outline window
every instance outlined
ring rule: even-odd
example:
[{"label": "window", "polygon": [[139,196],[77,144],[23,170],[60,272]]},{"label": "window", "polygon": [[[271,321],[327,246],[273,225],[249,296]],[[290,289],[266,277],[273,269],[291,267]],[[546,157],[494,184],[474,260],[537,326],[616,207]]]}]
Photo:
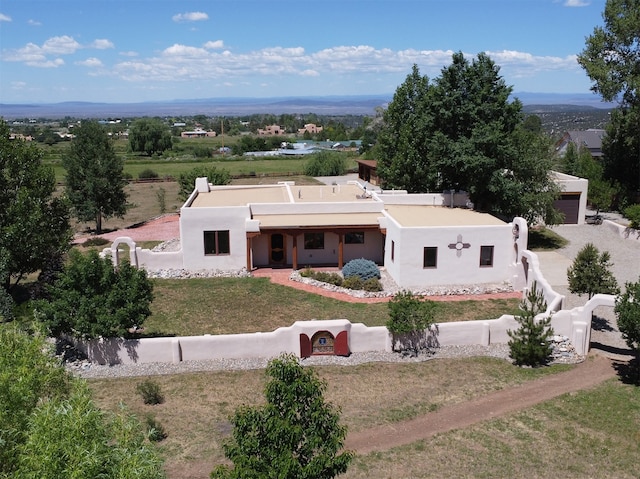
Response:
[{"label": "window", "polygon": [[392,240],[391,245],[391,261],[394,261],[395,251],[395,241]]},{"label": "window", "polygon": [[324,233],[305,233],[304,238],[304,249],[324,249]]},{"label": "window", "polygon": [[230,254],[230,247],[229,230],[224,230],[220,231],[204,231],[204,251],[205,255],[221,255]]},{"label": "window", "polygon": [[423,262],[423,268],[437,268],[437,247],[424,247]]},{"label": "window", "polygon": [[364,244],[364,241],[365,237],[364,232],[350,232],[345,234],[345,244]]},{"label": "window", "polygon": [[494,246],[481,246],[480,255],[480,267],[488,267],[493,266],[493,260]]}]

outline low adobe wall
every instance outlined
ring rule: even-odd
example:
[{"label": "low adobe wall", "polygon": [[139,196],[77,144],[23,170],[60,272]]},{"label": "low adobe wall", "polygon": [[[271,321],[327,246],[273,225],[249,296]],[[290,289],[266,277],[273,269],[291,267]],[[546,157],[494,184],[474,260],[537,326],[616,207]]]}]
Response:
[{"label": "low adobe wall", "polygon": [[[345,319],[329,320],[296,321],[292,326],[280,328],[272,332],[261,333],[175,337],[129,339],[74,340],[76,346],[84,352],[90,360],[99,364],[129,364],[158,362],[163,363],[177,363],[183,361],[219,359],[237,359],[257,357],[276,357],[283,353],[301,354],[300,338],[302,334],[312,337],[317,332],[328,331],[335,337],[343,331],[347,332],[349,351],[353,353],[372,351],[391,351],[391,336],[386,327],[368,327],[360,323],[352,323]],[[441,346],[478,344],[487,346],[493,343],[505,343],[509,341],[508,331],[519,328],[514,316],[504,315],[498,319],[439,323],[437,339]],[[553,314],[551,325],[555,333],[570,338],[578,355],[585,355],[589,349],[591,313],[595,308],[602,305],[614,306],[615,297],[608,295],[595,295],[585,306]]]},{"label": "low adobe wall", "polygon": [[[130,339],[72,340],[92,361],[101,364],[129,364],[159,362],[176,363],[183,361],[217,359],[236,359],[258,357],[276,357],[283,353],[301,354],[301,334],[311,338],[316,332],[327,331],[335,337],[343,331],[347,332],[348,350],[353,353],[372,351],[392,351],[391,336],[386,327],[368,327],[360,323],[352,323],[345,319],[298,321],[291,326],[279,328],[274,331],[240,334]],[[589,349],[592,311],[599,306],[615,306],[615,296],[597,294],[583,306],[568,310],[562,310],[564,296],[556,293],[541,272],[537,254],[524,249],[515,267],[526,268],[526,287],[523,294],[536,282],[538,289],[542,291],[547,303],[547,311],[540,316],[552,315],[551,325],[555,333],[569,338],[579,355],[586,355]],[[478,344],[487,346],[493,343],[506,343],[510,340],[507,331],[519,328],[514,316],[505,315],[497,319],[438,323],[438,341],[441,346]],[[141,254],[131,240],[131,264],[139,264],[139,260],[145,257],[148,250]],[[165,254],[149,252],[150,256],[160,255],[166,258]],[[117,265],[117,253],[113,258]]]}]

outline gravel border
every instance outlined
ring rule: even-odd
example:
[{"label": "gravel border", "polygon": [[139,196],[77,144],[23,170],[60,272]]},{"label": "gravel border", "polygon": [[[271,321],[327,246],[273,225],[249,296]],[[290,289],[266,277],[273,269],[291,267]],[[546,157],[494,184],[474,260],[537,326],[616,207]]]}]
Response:
[{"label": "gravel border", "polygon": [[[65,362],[67,369],[76,376],[87,379],[130,377],[180,374],[184,373],[265,369],[270,358],[219,359],[198,361],[186,361],[178,363],[152,363],[112,365],[98,365],[77,357]],[[511,362],[508,344],[496,343],[488,346],[474,345],[462,345],[442,346],[435,349],[433,353],[421,353],[415,356],[410,356],[392,352],[380,351],[353,353],[347,357],[331,355],[313,356],[299,360],[303,366],[353,366],[368,363],[380,362],[389,363],[421,363],[429,360],[477,357],[492,357]],[[586,357],[578,355],[566,337],[555,337],[551,364],[576,364],[582,362]]]}]

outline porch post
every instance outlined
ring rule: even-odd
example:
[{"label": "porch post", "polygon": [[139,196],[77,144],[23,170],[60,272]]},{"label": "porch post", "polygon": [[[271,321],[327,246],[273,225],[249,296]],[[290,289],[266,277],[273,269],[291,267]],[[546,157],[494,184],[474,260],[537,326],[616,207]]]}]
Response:
[{"label": "porch post", "polygon": [[297,233],[296,235],[294,231],[294,234],[292,234],[292,266],[294,270],[298,269],[297,248]]},{"label": "porch post", "polygon": [[247,235],[246,246],[246,264],[247,272],[253,271],[252,270],[252,236]]}]

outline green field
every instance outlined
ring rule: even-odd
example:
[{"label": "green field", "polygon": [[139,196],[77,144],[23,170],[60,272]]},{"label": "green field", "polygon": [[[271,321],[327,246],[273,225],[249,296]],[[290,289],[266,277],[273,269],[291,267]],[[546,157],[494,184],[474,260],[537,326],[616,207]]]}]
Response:
[{"label": "green field", "polygon": [[[302,175],[307,158],[303,156],[283,157],[258,157],[226,155],[217,154],[207,158],[199,158],[190,153],[191,148],[180,152],[180,146],[189,143],[190,147],[198,146],[216,149],[222,144],[220,138],[200,138],[196,139],[181,140],[175,147],[173,151],[169,151],[158,157],[148,157],[128,152],[128,142],[124,140],[115,140],[113,144],[117,155],[125,158],[125,173],[136,179],[142,171],[150,169],[157,173],[160,178],[178,178],[180,174],[199,166],[205,165],[227,170],[233,176],[241,176],[258,177],[266,175]],[[60,142],[51,146],[39,144],[44,156],[44,162],[53,168],[57,183],[63,183],[66,173],[62,165],[62,159],[69,147],[71,142]],[[345,154],[348,170],[355,170],[356,166],[355,160],[351,154]],[[230,144],[238,139],[226,139],[225,144]]]}]

